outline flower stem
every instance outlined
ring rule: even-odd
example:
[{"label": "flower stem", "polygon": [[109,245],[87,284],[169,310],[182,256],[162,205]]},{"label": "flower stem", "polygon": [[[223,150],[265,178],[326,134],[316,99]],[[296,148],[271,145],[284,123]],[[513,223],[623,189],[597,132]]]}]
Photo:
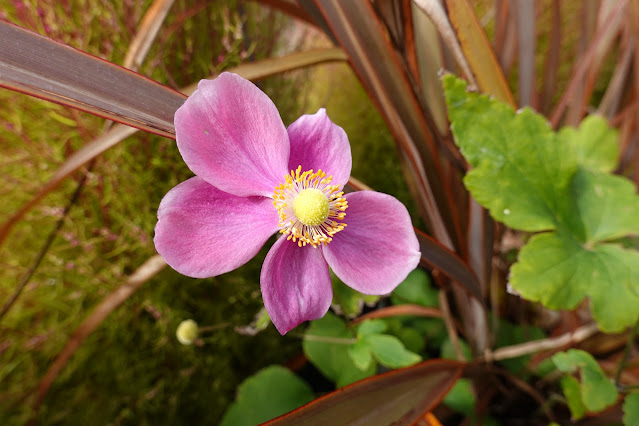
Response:
[{"label": "flower stem", "polygon": [[205,332],[212,331],[225,328],[231,325],[231,323],[227,322],[223,323],[202,327],[199,327],[198,330],[201,334],[201,332]]},{"label": "flower stem", "polygon": [[314,335],[304,334],[292,334],[292,336],[301,338],[304,340],[321,342],[328,343],[341,344],[348,345],[355,344],[358,340],[355,338],[344,338],[325,336]]}]

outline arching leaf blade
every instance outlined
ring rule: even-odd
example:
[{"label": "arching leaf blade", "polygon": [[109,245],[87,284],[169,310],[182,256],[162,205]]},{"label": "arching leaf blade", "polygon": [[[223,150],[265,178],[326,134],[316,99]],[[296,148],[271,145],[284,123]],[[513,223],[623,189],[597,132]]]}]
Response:
[{"label": "arching leaf blade", "polygon": [[298,425],[355,424],[359,425],[376,424],[411,424],[439,403],[461,375],[464,364],[459,362],[444,360],[430,360],[411,367],[392,371],[363,380],[338,390],[316,400],[292,412],[271,421],[266,425]]},{"label": "arching leaf blade", "polygon": [[451,22],[456,32],[463,51],[482,91],[495,97],[500,100],[509,104],[514,107],[516,104],[502,71],[488,40],[468,0],[445,0]]},{"label": "arching leaf blade", "polygon": [[81,110],[159,135],[174,138],[173,117],[175,111],[185,100],[186,96],[172,89],[134,72],[47,38],[5,21],[0,21],[0,86],[50,101]]},{"label": "arching leaf blade", "polygon": [[[248,80],[257,80],[276,75],[285,72],[310,66],[334,62],[346,61],[348,59],[342,48],[327,48],[311,49],[280,57],[269,58],[258,61],[244,63],[238,66],[231,68],[225,71],[237,74]],[[197,82],[182,89],[182,92],[189,95],[197,88]]]},{"label": "arching leaf blade", "polygon": [[315,2],[339,43],[348,55],[351,65],[387,123],[394,136],[400,150],[400,156],[415,183],[414,195],[435,237],[450,249],[457,249],[460,245],[459,224],[455,222],[456,217],[452,213],[451,200],[447,182],[442,179],[443,174],[437,151],[437,141],[439,137],[435,129],[430,127],[405,71],[384,30],[384,26],[375,12],[373,5],[368,2],[343,2],[335,0],[317,1]]},{"label": "arching leaf blade", "polygon": [[420,246],[421,256],[421,263],[428,265],[439,270],[453,280],[453,282],[459,284],[479,302],[484,304],[479,280],[475,274],[463,260],[454,253],[448,250],[435,240],[424,233],[423,231],[416,229],[416,233]]}]

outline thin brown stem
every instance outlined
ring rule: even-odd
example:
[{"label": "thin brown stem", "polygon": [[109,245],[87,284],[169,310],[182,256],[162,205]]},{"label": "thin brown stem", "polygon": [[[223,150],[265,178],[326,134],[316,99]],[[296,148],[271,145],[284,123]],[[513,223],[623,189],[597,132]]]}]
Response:
[{"label": "thin brown stem", "polygon": [[445,291],[439,291],[439,301],[445,324],[449,337],[453,345],[456,354],[457,360],[462,361],[466,361],[460,344],[459,339],[450,310],[449,305],[448,299]]},{"label": "thin brown stem", "polygon": [[[351,325],[355,325],[369,319],[384,318],[405,315],[427,317],[444,318],[443,310],[412,304],[404,304],[400,305],[385,307],[365,314],[355,319],[351,323]],[[459,330],[461,330],[461,326],[455,319],[451,319],[454,325]]]},{"label": "thin brown stem", "polygon": [[198,327],[198,332],[201,333],[212,331],[213,331],[226,328],[232,325],[231,323],[227,322],[223,323],[202,327]]},{"label": "thin brown stem", "polygon": [[567,333],[557,337],[538,340],[500,348],[492,352],[486,351],[484,355],[484,360],[489,362],[509,359],[542,351],[556,349],[571,344],[576,344],[590,337],[599,331],[596,323],[591,323],[578,328],[575,331]]}]

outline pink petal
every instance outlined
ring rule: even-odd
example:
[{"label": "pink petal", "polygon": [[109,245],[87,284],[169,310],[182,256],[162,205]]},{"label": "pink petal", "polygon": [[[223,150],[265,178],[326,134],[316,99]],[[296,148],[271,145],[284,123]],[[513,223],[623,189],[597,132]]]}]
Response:
[{"label": "pink petal", "polygon": [[345,229],[334,235],[332,241],[322,248],[325,259],[338,277],[345,283],[361,293],[382,295],[389,293],[406,278],[409,272],[416,268],[420,259],[419,245],[408,213],[404,205],[392,196],[372,191],[361,191],[346,195],[348,206],[344,221],[347,225]]},{"label": "pink petal", "polygon": [[302,116],[287,128],[291,146],[289,169],[293,170],[302,165],[302,171],[311,169],[316,170],[321,169],[333,177],[332,183],[342,186],[346,184],[351,172],[352,161],[349,140],[343,129],[335,124],[328,118],[325,109],[321,108],[316,114]]},{"label": "pink petal", "polygon": [[266,309],[273,323],[279,332],[283,335],[304,321],[316,319],[323,317],[329,309],[332,299],[332,288],[328,266],[322,256],[320,250],[310,246],[302,247],[282,236],[273,246],[265,258],[261,273],[261,290]]},{"label": "pink petal", "polygon": [[288,136],[285,127],[273,102],[251,82],[234,74],[222,73],[217,79],[200,81],[198,88],[176,112],[175,121],[177,144],[184,161],[195,174],[225,192],[240,196],[260,195],[271,196],[276,185],[282,182],[288,172],[289,146]]},{"label": "pink petal", "polygon": [[154,243],[158,252],[171,267],[182,274],[198,278],[212,277],[236,269],[254,257],[267,240],[278,228],[278,215],[272,204],[272,199],[263,197],[239,197],[222,192],[199,177],[194,177],[172,188],[163,199],[158,210],[158,222],[155,229]]}]

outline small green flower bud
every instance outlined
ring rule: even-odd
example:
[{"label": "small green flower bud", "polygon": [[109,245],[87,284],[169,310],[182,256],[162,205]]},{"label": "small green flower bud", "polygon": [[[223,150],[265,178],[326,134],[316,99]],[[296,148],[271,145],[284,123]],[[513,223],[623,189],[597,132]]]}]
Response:
[{"label": "small green flower bud", "polygon": [[176,332],[176,336],[179,342],[185,345],[189,345],[193,344],[198,337],[198,326],[196,322],[190,319],[181,322],[177,328]]}]

